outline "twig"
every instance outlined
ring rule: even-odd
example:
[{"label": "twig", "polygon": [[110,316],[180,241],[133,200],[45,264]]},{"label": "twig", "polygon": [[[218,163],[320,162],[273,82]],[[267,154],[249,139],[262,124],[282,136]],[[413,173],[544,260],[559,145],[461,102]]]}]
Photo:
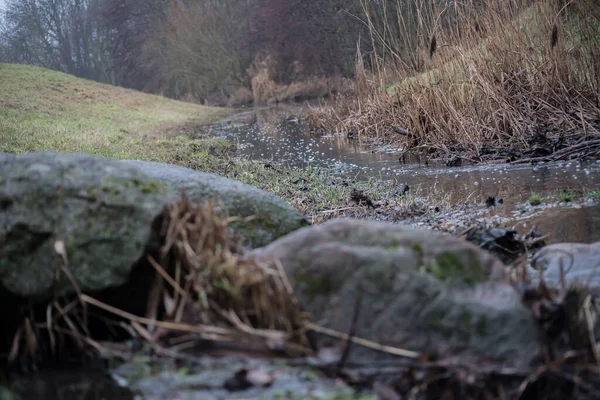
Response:
[{"label": "twig", "polygon": [[400,126],[391,125],[392,130],[396,133],[410,138],[415,138],[416,136],[415,134],[411,132],[404,128],[398,127]]},{"label": "twig", "polygon": [[147,258],[150,263],[153,267],[161,276],[164,279],[173,287],[173,289],[183,296],[187,296],[187,294],[180,286],[156,261],[152,256],[148,256]]},{"label": "twig", "polygon": [[421,356],[416,352],[399,348],[379,344],[369,340],[357,337],[351,337],[347,334],[323,327],[310,322],[305,322],[304,327],[307,329],[344,340],[349,340],[356,344],[385,353],[415,359]]},{"label": "twig", "polygon": [[512,164],[522,164],[531,162],[550,161],[556,161],[573,153],[580,150],[585,150],[589,152],[591,148],[595,148],[596,146],[600,146],[600,139],[596,139],[580,143],[555,152],[552,154],[547,156],[535,157],[517,160],[510,162]]}]

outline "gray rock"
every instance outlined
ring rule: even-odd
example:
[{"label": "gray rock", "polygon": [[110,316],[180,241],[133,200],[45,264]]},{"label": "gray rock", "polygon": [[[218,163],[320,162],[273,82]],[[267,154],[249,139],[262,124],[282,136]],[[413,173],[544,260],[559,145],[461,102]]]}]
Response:
[{"label": "gray rock", "polygon": [[239,223],[233,228],[241,235],[249,234],[248,244],[252,246],[263,245],[301,226],[303,222],[302,216],[282,201],[255,188],[217,176],[157,163],[126,162],[83,155],[40,152],[17,156],[0,154],[0,284],[14,294],[30,297],[44,297],[74,291],[64,272],[55,283],[56,269],[60,262],[54,251],[55,238],[60,237],[64,241],[69,259],[70,270],[82,290],[93,291],[123,284],[127,281],[131,268],[142,255],[151,236],[151,225],[167,203],[179,196],[179,189],[188,189],[193,200],[222,195],[228,215],[248,216],[254,214],[259,215],[254,221],[244,224]]},{"label": "gray rock", "polygon": [[561,285],[561,265],[567,285],[568,284],[577,282],[584,285],[589,283],[590,287],[595,293],[600,293],[600,242],[590,244],[580,243],[561,243],[549,245],[541,249],[532,259],[530,272],[536,282],[539,277],[539,270],[543,272],[543,277],[544,281],[553,285]]},{"label": "gray rock", "polygon": [[[519,294],[507,281],[504,265],[488,253],[463,240],[444,234],[387,223],[350,220],[333,220],[321,225],[298,230],[261,249],[254,250],[254,256],[265,262],[280,259],[301,303],[319,325],[345,333],[349,332],[356,305],[359,304],[355,335],[382,344],[418,352],[432,352],[443,358],[457,358],[465,362],[491,362],[505,367],[524,368],[539,354],[541,343],[538,330],[530,312],[522,305]],[[360,362],[386,359],[389,355],[353,344],[348,361]],[[331,346],[331,339],[319,334],[317,340],[318,346]]]}]

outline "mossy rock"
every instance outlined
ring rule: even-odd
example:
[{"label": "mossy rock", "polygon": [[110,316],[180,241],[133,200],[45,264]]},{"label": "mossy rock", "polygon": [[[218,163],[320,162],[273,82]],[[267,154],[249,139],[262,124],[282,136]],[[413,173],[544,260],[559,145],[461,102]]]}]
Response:
[{"label": "mossy rock", "polygon": [[165,164],[115,160],[80,154],[65,154],[50,152],[39,152],[20,155],[0,154],[0,285],[17,296],[44,299],[53,295],[74,292],[74,287],[64,273],[57,274],[59,259],[55,250],[55,243],[60,240],[64,243],[69,262],[69,268],[82,291],[96,291],[124,284],[128,280],[131,269],[144,254],[152,236],[153,222],[161,213],[165,205],[177,199],[185,189],[193,201],[220,197],[224,202],[223,216],[257,216],[253,221],[234,224],[231,230],[246,237],[246,245],[252,247],[264,245],[307,224],[303,217],[282,200],[252,187],[226,178]]},{"label": "mossy rock", "polygon": [[[264,262],[280,259],[302,305],[316,322],[339,332],[348,332],[358,303],[358,317],[355,329],[355,335],[382,344],[422,353],[432,353],[442,358],[458,358],[468,363],[493,362],[505,367],[518,368],[527,366],[539,353],[541,342],[536,324],[530,313],[521,303],[519,294],[508,282],[503,264],[491,254],[464,240],[447,234],[412,228],[398,224],[348,219],[339,219],[296,231],[261,249],[254,250],[254,255]],[[353,344],[348,362],[379,361],[393,356]],[[329,342],[332,338],[316,334],[318,344]]]}]

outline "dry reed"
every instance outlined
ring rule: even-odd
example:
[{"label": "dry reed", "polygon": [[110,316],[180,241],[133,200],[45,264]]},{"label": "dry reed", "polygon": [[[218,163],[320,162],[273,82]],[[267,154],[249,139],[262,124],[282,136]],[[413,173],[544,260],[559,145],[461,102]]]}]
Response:
[{"label": "dry reed", "polygon": [[[535,2],[516,0],[481,1],[476,4],[454,2],[450,5],[422,0],[406,2],[408,9],[398,6],[396,15],[377,18],[391,2],[364,2],[364,10],[376,51],[374,57],[376,66],[369,80],[374,90],[352,98],[325,113],[315,113],[313,126],[347,132],[384,141],[404,141],[407,147],[425,147],[445,154],[466,150],[480,160],[499,149],[525,149],[531,147],[534,137],[541,135],[559,149],[574,140],[586,140],[600,137],[600,41],[600,10],[594,0],[564,1],[540,0]],[[365,82],[365,71],[360,71],[359,81]],[[390,67],[394,70],[393,82],[389,78]]]},{"label": "dry reed", "polygon": [[279,103],[302,100],[328,98],[332,98],[337,94],[341,92],[345,93],[352,89],[353,83],[346,79],[339,77],[313,77],[309,79],[303,79],[287,83],[278,83],[275,77],[275,69],[274,62],[270,56],[258,57],[249,70],[251,78],[251,86],[254,104],[259,105]]}]

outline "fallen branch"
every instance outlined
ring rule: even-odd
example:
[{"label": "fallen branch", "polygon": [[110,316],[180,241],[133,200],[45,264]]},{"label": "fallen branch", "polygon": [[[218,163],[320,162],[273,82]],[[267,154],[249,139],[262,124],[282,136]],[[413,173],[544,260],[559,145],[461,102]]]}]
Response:
[{"label": "fallen branch", "polygon": [[404,128],[398,127],[400,126],[391,125],[392,130],[396,133],[410,138],[415,138],[416,136],[415,134],[411,132]]}]

